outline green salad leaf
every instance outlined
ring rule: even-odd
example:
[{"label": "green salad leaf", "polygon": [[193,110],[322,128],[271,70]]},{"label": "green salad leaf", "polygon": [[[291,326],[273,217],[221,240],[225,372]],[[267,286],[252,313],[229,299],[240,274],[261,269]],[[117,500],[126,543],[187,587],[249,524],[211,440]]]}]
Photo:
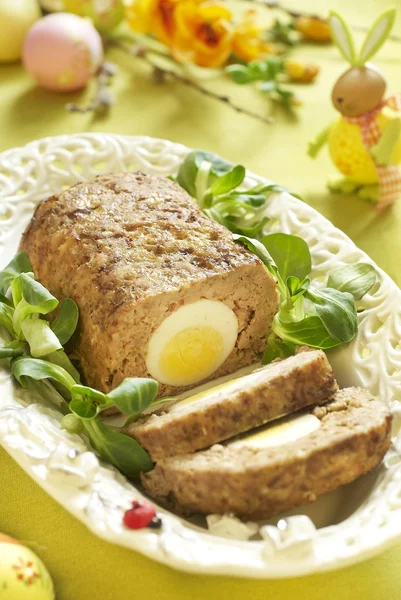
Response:
[{"label": "green salad leaf", "polygon": [[137,479],[140,472],[147,472],[153,468],[153,463],[148,454],[136,440],[122,433],[113,430],[108,427],[101,421],[98,416],[89,420],[83,420],[82,423],[89,437],[90,442],[92,446],[99,454],[103,458],[115,466],[120,471],[130,479]]},{"label": "green salad leaf", "polygon": [[294,354],[296,344],[291,344],[288,340],[285,342],[278,336],[273,331],[268,337],[265,351],[263,355],[262,362],[265,365],[270,363],[277,358],[284,359]]},{"label": "green salad leaf", "polygon": [[0,302],[0,325],[4,326],[12,336],[14,334],[13,321],[14,309],[8,304]]},{"label": "green salad leaf", "polygon": [[194,197],[200,207],[210,218],[223,225],[236,234],[254,238],[260,238],[269,222],[269,218],[264,213],[267,199],[272,193],[289,191],[276,184],[259,184],[248,190],[241,189],[246,173],[245,168],[241,165],[236,165],[217,156],[200,150],[196,150],[189,153],[181,165],[176,180],[190,195]]},{"label": "green salad leaf", "polygon": [[21,330],[30,347],[30,352],[33,358],[39,358],[62,348],[59,340],[50,327],[48,322],[35,317],[34,319],[25,319],[21,324]]},{"label": "green salad leaf", "polygon": [[60,384],[69,392],[70,388],[75,384],[75,380],[61,367],[40,359],[33,358],[29,356],[23,356],[15,358],[11,362],[11,370],[12,374],[23,387],[27,387],[27,379],[30,378],[38,381],[46,379],[52,380]]},{"label": "green salad leaf", "polygon": [[69,404],[69,408],[75,416],[80,418],[82,421],[94,419],[98,415],[99,411],[97,405],[92,401],[88,401],[88,397],[85,396],[81,397],[73,397]]},{"label": "green salad leaf", "polygon": [[259,258],[273,275],[277,276],[278,272],[278,269],[271,255],[264,244],[256,239],[252,239],[246,236],[234,234],[233,237],[234,240],[240,242],[244,245]]},{"label": "green salad leaf", "polygon": [[79,373],[72,363],[64,349],[59,349],[48,354],[42,357],[46,360],[50,362],[63,368],[73,378],[76,383],[80,383],[80,377]]},{"label": "green salad leaf", "polygon": [[12,283],[15,278],[22,273],[32,272],[32,267],[28,257],[26,253],[22,252],[14,257],[10,262],[0,273],[0,293],[5,296]]},{"label": "green salad leaf", "polygon": [[302,296],[303,296],[310,285],[310,279],[306,277],[301,282],[298,277],[294,276],[287,276],[286,283],[288,290],[292,303],[294,303]]},{"label": "green salad leaf", "polygon": [[21,285],[20,284],[19,276],[16,276],[12,281],[10,287],[11,294],[13,307],[16,307],[22,299]]},{"label": "green salad leaf", "polygon": [[22,273],[18,278],[20,283],[22,297],[25,301],[28,304],[33,308],[32,312],[43,314],[47,314],[56,308],[59,303],[57,299],[40,283],[26,273]]},{"label": "green salad leaf", "polygon": [[351,264],[344,267],[340,267],[332,271],[329,275],[327,283],[327,287],[335,289],[342,292],[347,292],[353,295],[355,300],[359,300],[369,291],[376,281],[377,277],[377,273],[374,267],[367,263],[359,262],[361,263]]},{"label": "green salad leaf", "polygon": [[71,387],[71,394],[72,398],[69,407],[72,413],[84,420],[91,419],[97,416],[98,413],[112,404],[108,401],[107,396],[98,390],[80,384],[76,384]]},{"label": "green salad leaf", "polygon": [[100,406],[104,406],[106,407],[111,404],[107,399],[107,395],[93,388],[77,383],[72,386],[71,390],[71,394],[73,398],[78,397],[85,398],[96,402]]},{"label": "green salad leaf", "polygon": [[13,316],[13,327],[18,337],[21,333],[21,323],[31,315],[36,314],[46,315],[57,307],[59,302],[45,287],[28,274],[23,273],[13,280],[11,287],[15,308]]},{"label": "green salad leaf", "polygon": [[332,338],[324,326],[322,320],[317,316],[308,316],[299,321],[283,322],[278,314],[273,320],[273,330],[276,335],[284,341],[295,346],[300,346],[304,345],[325,350],[332,348],[340,344],[341,341]]},{"label": "green salad leaf", "polygon": [[222,176],[233,169],[234,164],[224,159],[217,155],[202,150],[198,150],[189,153],[184,160],[180,167],[177,177],[177,183],[187,191],[192,196],[197,197],[195,183],[197,174],[202,162],[207,162],[211,164],[210,173],[212,179]]},{"label": "green salad leaf", "polygon": [[18,347],[15,348],[10,346],[6,346],[4,347],[0,347],[0,359],[17,357],[22,355],[24,352],[22,348]]},{"label": "green salad leaf", "polygon": [[303,200],[300,196],[293,191],[291,191],[284,187],[278,184],[272,183],[268,183],[266,184],[261,184],[252,189],[253,191],[261,194],[270,195],[274,193],[290,193],[294,197],[300,200]]},{"label": "green salad leaf", "polygon": [[300,237],[283,233],[271,233],[262,238],[261,242],[268,251],[274,261],[283,280],[286,281],[288,277],[292,276],[302,280],[310,274],[312,266],[309,248],[305,241]]},{"label": "green salad leaf", "polygon": [[218,211],[212,207],[203,211],[213,220],[223,225],[233,233],[246,236],[251,238],[256,237],[262,232],[265,226],[269,221],[269,217],[264,217],[249,227],[245,226],[240,226],[236,225],[235,220],[229,216],[225,217]]},{"label": "green salad leaf", "polygon": [[[65,389],[61,384],[57,384],[53,379],[53,381],[46,379],[38,380],[26,377],[24,387],[34,394],[33,395],[39,399],[41,403],[45,404],[51,408],[56,408],[61,414],[65,415],[69,413],[69,411]],[[55,384],[59,386],[61,391],[62,387],[64,391],[64,395],[55,388]]]},{"label": "green salad leaf", "polygon": [[131,417],[135,417],[145,410],[154,400],[157,394],[159,385],[157,381],[151,379],[141,378],[126,378],[120,385],[107,394],[108,399],[124,414]]},{"label": "green salad leaf", "polygon": [[[29,356],[20,356],[11,360],[10,364],[12,374],[22,386],[31,389],[40,395],[45,395],[47,401],[49,397],[66,414],[66,406],[71,412],[62,419],[62,426],[72,433],[86,432],[92,446],[102,457],[110,462],[129,478],[137,478],[140,472],[152,469],[153,464],[148,454],[134,439],[103,423],[98,417],[101,411],[111,406],[122,407],[131,418],[135,417],[155,399],[159,384],[153,380],[142,378],[124,380],[120,386],[108,394],[78,383],[63,367],[47,361]],[[63,388],[68,394],[70,400],[68,405],[61,406],[57,390],[49,386],[49,382]],[[58,350],[48,357],[56,356],[60,363],[65,362],[64,350]]]},{"label": "green salad leaf", "polygon": [[0,304],[3,304],[12,308],[13,306],[13,302],[8,298],[4,295],[0,293]]},{"label": "green salad leaf", "polygon": [[210,188],[210,192],[212,196],[216,196],[226,194],[234,189],[240,185],[243,181],[246,173],[245,168],[241,165],[237,165],[230,171],[218,178],[214,181]]},{"label": "green salad leaf", "polygon": [[353,296],[346,292],[340,292],[331,288],[319,289],[310,286],[306,291],[305,296],[313,305],[317,314],[325,328],[333,338],[341,342],[349,342],[355,337],[358,328],[357,319],[357,314]]},{"label": "green salad leaf", "polygon": [[78,321],[79,312],[76,303],[70,298],[66,298],[61,303],[59,312],[55,320],[50,324],[53,331],[58,338],[61,344],[63,345],[67,343],[75,331]]},{"label": "green salad leaf", "polygon": [[77,417],[77,415],[71,413],[67,413],[61,421],[61,427],[68,431],[69,433],[74,434],[81,434],[84,430],[84,426],[81,418]]}]

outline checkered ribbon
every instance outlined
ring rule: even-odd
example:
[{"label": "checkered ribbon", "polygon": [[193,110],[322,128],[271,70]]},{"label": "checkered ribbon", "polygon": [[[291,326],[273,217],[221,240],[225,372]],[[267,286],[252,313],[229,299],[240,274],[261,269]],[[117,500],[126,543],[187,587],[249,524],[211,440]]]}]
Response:
[{"label": "checkered ribbon", "polygon": [[[381,102],[376,108],[369,112],[357,117],[343,117],[350,123],[358,124],[361,128],[362,141],[366,149],[370,154],[370,149],[379,142],[382,133],[379,125],[376,119],[377,114],[386,106],[398,112],[401,112],[401,94],[396,94]],[[378,177],[379,185],[379,199],[376,210],[380,211],[401,197],[401,172],[398,166],[386,166],[378,164],[372,157]]]}]

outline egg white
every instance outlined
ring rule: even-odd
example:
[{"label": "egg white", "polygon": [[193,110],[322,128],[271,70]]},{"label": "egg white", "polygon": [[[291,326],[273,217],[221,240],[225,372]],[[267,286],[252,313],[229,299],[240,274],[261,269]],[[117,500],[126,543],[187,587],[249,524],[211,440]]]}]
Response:
[{"label": "egg white", "polygon": [[[238,322],[235,313],[226,305],[219,301],[202,299],[193,303],[183,305],[165,319],[152,335],[148,345],[146,363],[149,374],[158,381],[165,384],[176,386],[192,385],[209,376],[221,366],[233,350],[237,339],[238,331]],[[191,376],[183,374],[178,378],[169,374],[163,366],[163,351],[168,343],[178,334],[194,328],[210,328],[214,330],[222,343],[222,347],[218,357],[212,362],[207,370],[200,373],[195,373]]]}]

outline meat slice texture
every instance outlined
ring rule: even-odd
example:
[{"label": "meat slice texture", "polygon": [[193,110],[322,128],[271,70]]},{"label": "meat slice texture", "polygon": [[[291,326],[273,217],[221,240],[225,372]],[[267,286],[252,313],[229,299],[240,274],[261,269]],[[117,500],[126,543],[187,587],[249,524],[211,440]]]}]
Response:
[{"label": "meat slice texture", "polygon": [[160,382],[160,395],[176,394],[210,379],[228,374],[256,361],[263,351],[278,304],[276,283],[259,259],[242,246],[234,242],[229,231],[206,217],[187,193],[167,178],[135,173],[103,175],[90,182],[80,183],[41,203],[24,234],[20,247],[30,258],[36,278],[58,298],[72,297],[80,309],[79,325],[73,348],[87,383],[106,393],[128,376],[153,377]]},{"label": "meat slice texture", "polygon": [[154,461],[164,458],[205,448],[274,419],[314,404],[322,403],[333,398],[337,388],[333,372],[325,354],[319,350],[303,352],[216,387],[195,395],[173,405],[168,412],[160,415],[154,414],[142,422],[134,423],[129,426],[126,432],[133,437],[147,450]]},{"label": "meat slice texture", "polygon": [[349,388],[338,391],[333,402],[315,408],[308,418],[318,420],[318,426],[309,429],[310,433],[286,444],[263,447],[242,440],[216,446],[204,451],[164,459],[158,462],[153,471],[141,475],[142,483],[151,496],[181,513],[225,514],[231,513],[243,518],[263,519],[288,510],[296,506],[311,503],[319,496],[353,480],[372,469],[380,463],[389,447],[391,440],[391,415],[385,406],[362,389]]}]

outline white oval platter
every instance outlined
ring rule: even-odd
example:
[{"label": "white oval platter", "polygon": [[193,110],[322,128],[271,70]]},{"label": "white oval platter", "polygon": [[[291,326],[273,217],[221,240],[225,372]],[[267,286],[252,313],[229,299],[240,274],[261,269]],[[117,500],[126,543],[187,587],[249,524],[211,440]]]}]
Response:
[{"label": "white oval platter", "polygon": [[[6,369],[0,367],[0,444],[41,487],[99,537],[142,553],[155,560],[188,572],[262,578],[289,577],[342,567],[370,557],[401,538],[401,413],[398,402],[401,398],[401,292],[391,279],[379,269],[379,281],[364,299],[358,335],[353,343],[328,355],[341,385],[363,385],[388,405],[394,414],[393,443],[382,465],[370,474],[336,492],[322,497],[312,507],[304,507],[267,524],[244,525],[231,518],[211,519],[209,531],[199,524],[186,521],[160,508],[163,525],[161,529],[127,530],[122,526],[122,516],[134,498],[142,498],[140,492],[114,469],[101,462],[80,437],[69,434],[59,427],[60,416],[55,410],[29,398],[29,394],[14,385]],[[4,267],[17,250],[21,234],[38,202],[80,180],[88,180],[103,172],[141,171],[162,175],[174,174],[189,148],[159,139],[102,134],[79,134],[43,139],[0,154],[0,268]],[[350,239],[309,206],[286,193],[272,195],[267,210],[275,229],[303,236],[310,246],[313,259],[313,277],[318,283],[330,269],[359,260],[372,262]],[[245,182],[249,185],[266,180],[249,173]],[[247,539],[259,529],[255,540]]]}]

